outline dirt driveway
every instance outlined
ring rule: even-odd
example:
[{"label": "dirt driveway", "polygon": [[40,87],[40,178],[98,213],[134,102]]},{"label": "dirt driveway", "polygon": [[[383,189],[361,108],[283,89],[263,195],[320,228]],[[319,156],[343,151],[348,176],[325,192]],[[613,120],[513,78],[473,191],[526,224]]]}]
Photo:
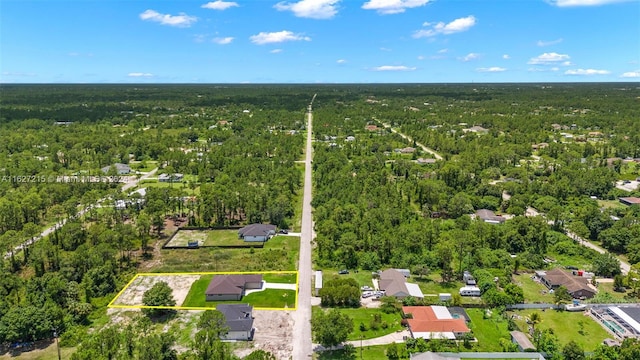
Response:
[{"label": "dirt driveway", "polygon": [[201,277],[200,275],[173,275],[169,276],[163,275],[141,275],[136,278],[114,302],[113,305],[118,305],[139,306],[143,305],[142,299],[144,292],[150,289],[155,284],[162,281],[166,282],[173,291],[173,295],[177,306],[182,305],[193,283]]},{"label": "dirt driveway", "polygon": [[258,310],[253,310],[255,334],[253,342],[250,343],[251,347],[243,348],[235,351],[236,355],[243,357],[255,350],[261,349],[272,353],[280,360],[286,360],[290,359],[293,348],[293,322],[290,311]]}]

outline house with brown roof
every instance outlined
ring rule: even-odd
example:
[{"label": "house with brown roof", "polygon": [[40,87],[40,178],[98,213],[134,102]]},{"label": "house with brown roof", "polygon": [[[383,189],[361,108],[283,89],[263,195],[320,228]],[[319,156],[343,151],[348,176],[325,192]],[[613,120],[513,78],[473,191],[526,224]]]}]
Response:
[{"label": "house with brown roof", "polygon": [[640,205],[640,198],[636,197],[622,197],[618,200],[623,204],[629,206],[636,205]]},{"label": "house with brown roof", "polygon": [[465,334],[470,332],[464,317],[460,317],[454,318],[447,307],[443,306],[403,306],[402,310],[406,318],[402,321],[407,324],[413,338],[434,339],[459,339]]},{"label": "house with brown roof", "polygon": [[410,296],[422,299],[424,296],[418,285],[411,283],[407,283],[405,275],[401,272],[395,269],[388,269],[380,273],[379,288],[384,291],[386,296],[392,296],[401,299]]},{"label": "house with brown roof", "polygon": [[246,290],[253,289],[262,289],[262,274],[221,274],[213,277],[205,292],[206,301],[235,300],[241,300],[244,295]]},{"label": "house with brown roof", "polygon": [[271,236],[275,235],[276,231],[276,226],[269,224],[251,224],[241,228],[238,232],[239,238],[243,239],[246,242],[263,242],[268,240]]},{"label": "house with brown roof", "polygon": [[366,125],[365,128],[366,130],[371,131],[376,131],[380,129],[376,126],[378,125]]},{"label": "house with brown roof", "polygon": [[558,268],[553,268],[555,269],[541,273],[540,280],[541,283],[551,290],[555,290],[563,285],[574,298],[591,298],[596,295],[597,290],[590,286],[588,278],[573,275]]}]

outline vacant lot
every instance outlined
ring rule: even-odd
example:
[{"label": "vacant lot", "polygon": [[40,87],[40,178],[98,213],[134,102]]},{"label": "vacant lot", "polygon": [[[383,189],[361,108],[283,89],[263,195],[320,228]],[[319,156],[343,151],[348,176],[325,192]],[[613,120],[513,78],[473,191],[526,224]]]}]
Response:
[{"label": "vacant lot", "polygon": [[155,272],[213,272],[236,271],[248,272],[263,271],[291,271],[296,270],[296,266],[299,255],[300,238],[291,236],[276,236],[265,243],[264,248],[244,248],[236,249],[214,248],[186,249],[164,249],[154,253],[154,258],[146,271]]},{"label": "vacant lot", "polygon": [[142,300],[144,292],[148,290],[155,284],[162,281],[166,282],[173,289],[173,297],[177,304],[181,304],[184,300],[189,292],[189,290],[194,282],[199,279],[200,275],[185,275],[178,274],[174,275],[137,275],[135,278],[113,302],[111,305],[138,306],[143,306]]},{"label": "vacant lot", "polygon": [[504,339],[510,342],[510,335],[508,329],[508,324],[506,320],[501,317],[498,313],[494,311],[485,320],[484,309],[465,309],[471,320],[469,326],[478,341],[474,346],[474,350],[492,352],[496,351],[498,352],[503,351],[500,343],[500,339]]},{"label": "vacant lot", "polygon": [[522,288],[524,293],[525,303],[554,303],[554,295],[548,293],[548,288],[539,282],[533,280],[531,277],[534,274],[528,273],[517,275],[513,275],[514,283]]},{"label": "vacant lot", "polygon": [[[536,310],[541,316],[542,321],[535,327],[539,329],[552,329],[559,340],[560,346],[563,346],[572,340],[578,343],[587,352],[591,351],[606,338],[612,337],[603,328],[590,317],[581,312],[572,312],[549,310],[544,311]],[[534,310],[526,310],[511,312],[517,316],[515,320],[519,328],[527,334],[529,324],[526,324],[526,320]]]},{"label": "vacant lot", "polygon": [[246,356],[253,351],[257,349],[261,349],[273,353],[278,360],[289,360],[293,349],[293,321],[289,311],[259,310],[254,310],[254,328],[256,329],[253,342],[247,343],[239,344],[240,349],[233,351],[237,356]]},{"label": "vacant lot", "polygon": [[170,242],[164,247],[183,247],[187,246],[189,242],[197,241],[200,246],[244,246],[251,243],[244,242],[242,239],[239,239],[237,230],[179,230]]},{"label": "vacant lot", "polygon": [[[356,309],[348,308],[339,309],[341,313],[345,314],[352,318],[354,326],[353,330],[348,337],[348,339],[353,341],[363,339],[369,339],[383,336],[397,331],[402,329],[401,323],[401,317],[400,313],[387,314],[376,308],[360,308]],[[311,312],[316,313],[326,310],[318,306],[314,306]],[[380,322],[372,327],[374,320],[374,315],[380,315]],[[363,332],[360,328],[361,323],[365,325],[365,330]],[[383,328],[382,323],[386,323],[387,328]]]}]

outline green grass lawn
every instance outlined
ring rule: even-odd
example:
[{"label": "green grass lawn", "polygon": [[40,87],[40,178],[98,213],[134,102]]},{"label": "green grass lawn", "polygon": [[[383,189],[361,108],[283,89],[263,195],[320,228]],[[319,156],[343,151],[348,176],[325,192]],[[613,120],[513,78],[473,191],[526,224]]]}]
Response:
[{"label": "green grass lawn", "polygon": [[349,270],[349,274],[341,274],[343,275],[338,274],[339,269],[323,269],[323,281],[326,281],[334,277],[347,278],[351,278],[355,279],[359,286],[368,286],[373,287],[371,271],[361,270],[357,272],[353,270]]},{"label": "green grass lawn", "polygon": [[218,246],[241,245],[246,245],[248,243],[238,237],[238,230],[211,230],[207,232],[207,237],[205,241],[205,246]]},{"label": "green grass lawn", "polygon": [[297,274],[295,273],[288,273],[284,274],[264,274],[263,276],[263,280],[270,283],[280,283],[295,284],[297,281]]},{"label": "green grass lawn", "polygon": [[207,302],[204,293],[214,275],[208,274],[203,276],[193,284],[185,300],[181,306],[186,307],[192,307],[215,308],[217,304],[223,304],[246,303],[258,308],[286,308],[285,307],[291,308],[295,306],[296,302],[296,294],[295,290],[266,289],[262,291],[251,293],[245,296],[239,301],[217,301]]},{"label": "green grass lawn", "polygon": [[474,350],[479,351],[493,352],[495,351],[499,352],[503,350],[500,344],[500,339],[503,338],[510,341],[510,334],[509,334],[507,321],[505,320],[494,311],[490,318],[484,319],[483,316],[484,309],[465,309],[471,320],[469,326],[478,341],[474,346]]},{"label": "green grass lawn", "polygon": [[604,283],[598,283],[598,292],[605,292],[610,294],[613,298],[618,299],[624,299],[627,293],[623,292],[617,292],[613,290],[613,283],[611,282],[608,282]]},{"label": "green grass lawn", "polygon": [[519,315],[520,318],[515,320],[517,325],[523,332],[527,333],[528,326],[525,319],[534,311],[538,312],[541,316],[542,320],[537,326],[538,329],[552,329],[558,338],[560,346],[562,347],[572,340],[578,343],[587,352],[591,351],[606,338],[612,337],[595,321],[581,312],[572,312],[549,310],[544,311],[536,310],[513,311],[513,314]]},{"label": "green grass lawn", "polygon": [[158,182],[157,179],[145,179],[140,181],[138,186],[130,191],[136,190],[140,188],[174,188],[182,190],[186,195],[193,195],[199,193],[199,188],[193,189],[185,182],[177,182],[173,183],[165,182]]},{"label": "green grass lawn", "polygon": [[597,200],[598,206],[600,208],[612,209],[616,209],[620,208],[621,209],[627,207],[621,203],[617,200]]},{"label": "green grass lawn", "polygon": [[299,255],[300,237],[294,237],[276,236],[267,242],[263,248],[244,248],[236,249],[214,248],[186,249],[163,249],[158,257],[153,259],[153,266],[147,272],[213,272],[235,271],[244,272],[269,271],[295,271]]},{"label": "green grass lawn", "polygon": [[[57,348],[55,343],[51,343],[51,344],[45,347],[39,348],[29,351],[18,353],[20,352],[12,353],[0,354],[0,360],[18,359],[23,360],[57,360],[58,358]],[[64,360],[70,359],[72,354],[75,352],[76,348],[62,348],[61,346],[60,351],[61,359]]]},{"label": "green grass lawn", "polygon": [[521,287],[523,290],[525,301],[525,303],[554,303],[554,298],[553,294],[549,294],[547,288],[542,284],[531,279],[532,273],[524,273],[517,275],[512,275],[515,284]]},{"label": "green grass lawn", "polygon": [[[386,335],[402,329],[401,323],[401,313],[387,314],[378,309],[370,308],[359,308],[357,309],[349,308],[340,309],[340,311],[353,319],[354,329],[348,337],[348,339],[353,341],[363,339],[370,339]],[[380,314],[381,318],[381,322],[385,322],[389,325],[385,330],[381,326],[376,330],[372,330],[370,326],[375,314]],[[322,308],[315,306],[311,309],[314,314],[324,310]],[[361,331],[359,327],[362,322],[366,327],[366,331]]]}]

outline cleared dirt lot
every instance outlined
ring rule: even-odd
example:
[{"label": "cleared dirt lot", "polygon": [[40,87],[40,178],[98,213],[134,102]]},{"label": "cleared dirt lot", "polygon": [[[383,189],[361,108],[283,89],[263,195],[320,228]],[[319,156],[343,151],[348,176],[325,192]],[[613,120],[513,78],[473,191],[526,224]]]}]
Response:
[{"label": "cleared dirt lot", "polygon": [[144,292],[150,289],[155,284],[162,281],[166,282],[173,291],[173,296],[176,302],[177,306],[180,306],[184,301],[193,283],[200,278],[201,275],[177,275],[166,276],[164,275],[139,275],[112,304],[116,305],[139,306],[143,305],[142,300]]},{"label": "cleared dirt lot", "polygon": [[247,343],[248,347],[239,349],[235,351],[236,355],[243,357],[258,349],[268,351],[275,355],[278,360],[288,360],[292,354],[293,346],[293,321],[289,311],[254,310],[254,326],[255,330],[254,341]]}]

